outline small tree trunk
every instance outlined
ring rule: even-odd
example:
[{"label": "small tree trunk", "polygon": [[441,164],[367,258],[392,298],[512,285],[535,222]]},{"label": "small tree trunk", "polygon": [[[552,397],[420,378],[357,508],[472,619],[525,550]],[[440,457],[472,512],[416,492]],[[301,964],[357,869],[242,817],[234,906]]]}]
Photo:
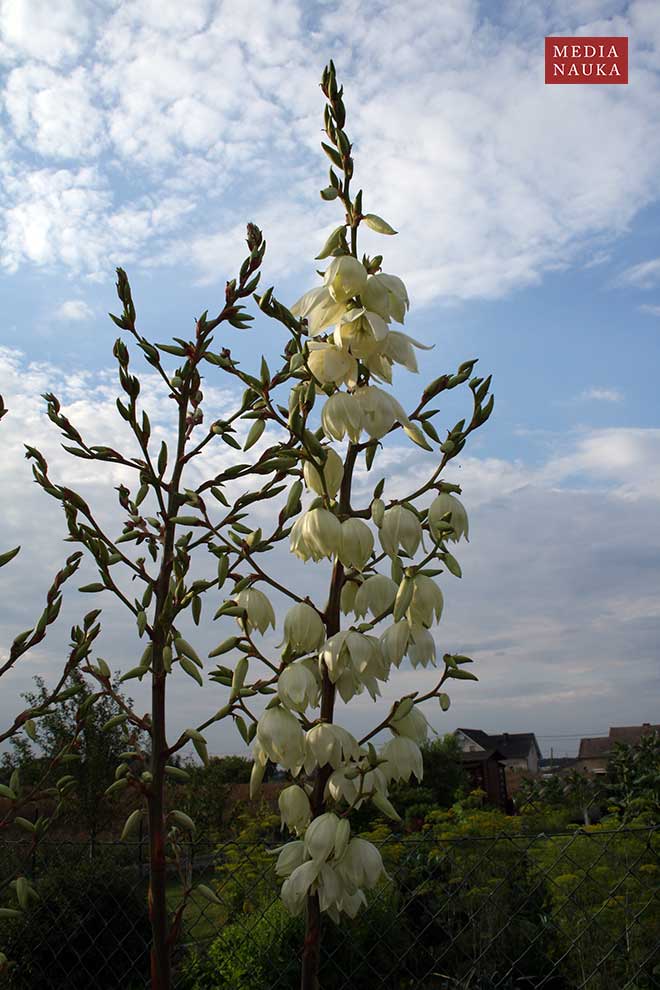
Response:
[{"label": "small tree trunk", "polygon": [[151,958],[151,990],[170,990],[171,985],[169,931],[166,898],[166,865],[165,842],[164,799],[165,706],[165,671],[154,672],[152,688],[152,709],[153,717],[151,769],[152,779],[148,804],[149,808],[150,879],[149,888],[149,911],[152,933]]},{"label": "small tree trunk", "polygon": [[321,936],[321,920],[318,894],[308,894],[306,912],[306,934],[303,949],[301,979],[301,990],[318,990],[318,977],[320,962]]}]

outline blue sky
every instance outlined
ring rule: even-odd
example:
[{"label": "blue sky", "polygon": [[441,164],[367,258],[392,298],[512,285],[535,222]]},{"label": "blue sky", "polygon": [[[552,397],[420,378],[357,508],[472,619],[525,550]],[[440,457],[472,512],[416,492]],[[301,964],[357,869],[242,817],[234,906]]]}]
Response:
[{"label": "blue sky", "polygon": [[[398,398],[411,404],[422,383],[474,356],[494,376],[497,410],[447,478],[462,484],[472,523],[470,546],[463,551],[464,581],[449,588],[441,642],[474,652],[482,682],[458,687],[449,714],[427,713],[439,731],[462,725],[502,731],[537,730],[544,750],[573,752],[578,734],[606,733],[609,725],[658,720],[660,427],[656,387],[660,363],[660,7],[650,0],[472,3],[313,3],[280,0],[227,4],[218,0],[110,2],[0,0],[0,64],[3,80],[0,125],[0,291],[0,389],[12,414],[3,421],[3,546],[23,542],[22,556],[4,574],[0,650],[37,615],[47,577],[64,555],[62,520],[31,483],[20,442],[37,442],[58,470],[70,470],[40,412],[39,392],[53,389],[105,443],[113,429],[112,345],[115,265],[128,269],[143,331],[156,341],[185,334],[196,314],[220,308],[224,282],[241,264],[245,222],[259,223],[269,243],[263,278],[289,304],[314,283],[314,254],[337,221],[336,209],[317,197],[328,175],[319,143],[322,105],[317,78],[331,56],[346,87],[348,123],[367,209],[385,216],[400,232],[396,238],[365,237],[364,248],[385,253],[385,270],[404,277],[413,299],[407,332],[436,346],[420,360],[421,379],[402,371],[394,382]],[[550,34],[630,36],[629,86],[544,86],[543,37]],[[260,318],[249,332],[223,331],[223,340],[249,368],[260,351],[274,359],[282,338]],[[8,715],[36,672],[50,678],[57,669],[58,633],[3,688],[3,714]],[[171,719],[178,728],[210,708],[204,691],[183,684]],[[79,486],[110,512],[111,484],[82,474]],[[107,634],[118,664],[134,647],[114,626]],[[427,672],[402,670],[391,690],[423,686]],[[418,468],[413,454],[392,451],[403,477]],[[223,729],[210,743],[215,752],[241,749]],[[220,379],[212,400],[220,407],[230,399]],[[446,403],[446,427],[453,425],[454,403]],[[72,595],[66,616],[78,614]],[[366,709],[345,717],[366,720]]]}]

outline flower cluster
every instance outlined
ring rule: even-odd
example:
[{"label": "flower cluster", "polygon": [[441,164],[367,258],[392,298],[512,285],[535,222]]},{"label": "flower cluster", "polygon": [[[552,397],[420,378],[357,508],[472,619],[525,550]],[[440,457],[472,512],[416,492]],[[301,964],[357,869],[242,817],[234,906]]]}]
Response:
[{"label": "flower cluster", "polygon": [[289,843],[280,848],[276,868],[277,875],[285,878],[282,888],[282,899],[288,910],[295,916],[302,912],[308,894],[318,892],[321,911],[325,911],[338,923],[341,913],[353,918],[366,902],[364,890],[373,889],[385,874],[382,858],[379,851],[372,843],[357,837],[351,838],[349,822],[329,811],[319,816],[306,827],[304,838]]}]

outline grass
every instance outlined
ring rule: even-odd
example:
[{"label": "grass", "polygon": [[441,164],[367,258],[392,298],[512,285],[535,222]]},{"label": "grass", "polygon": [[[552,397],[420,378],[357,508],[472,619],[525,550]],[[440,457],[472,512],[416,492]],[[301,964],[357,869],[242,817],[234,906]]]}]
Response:
[{"label": "grass", "polygon": [[[183,942],[198,941],[206,941],[217,936],[223,925],[227,922],[228,912],[227,908],[209,901],[194,888],[189,897],[183,917],[183,929],[182,938]],[[182,883],[178,877],[173,877],[167,884],[167,906],[170,911],[174,911],[181,902],[182,894]],[[204,874],[195,875],[195,884],[202,883],[213,888],[213,869]]]}]

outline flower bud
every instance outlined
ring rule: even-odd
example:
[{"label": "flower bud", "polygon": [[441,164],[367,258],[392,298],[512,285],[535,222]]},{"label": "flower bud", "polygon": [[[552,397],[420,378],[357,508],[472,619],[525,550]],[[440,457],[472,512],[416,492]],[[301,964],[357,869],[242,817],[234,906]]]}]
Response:
[{"label": "flower bud", "polygon": [[313,672],[302,662],[290,663],[279,676],[277,686],[277,692],[281,702],[286,708],[302,713],[309,707],[314,707],[318,704],[320,689],[318,682]]},{"label": "flower bud", "polygon": [[278,706],[264,711],[257,724],[257,739],[269,759],[287,769],[301,766],[304,760],[305,752],[305,735],[296,717],[283,707]]},{"label": "flower bud", "polygon": [[[326,490],[330,498],[334,498],[338,492],[343,478],[344,468],[342,459],[332,448],[328,448],[326,461],[319,470],[315,464],[310,461],[305,461],[303,469],[303,475],[306,486],[319,495],[326,495]],[[324,478],[326,487],[322,486]]]},{"label": "flower bud", "polygon": [[397,556],[401,547],[411,556],[414,555],[421,541],[422,535],[422,528],[418,517],[413,511],[401,505],[396,505],[385,511],[380,532],[380,540],[383,550],[391,557]]},{"label": "flower bud", "polygon": [[317,650],[323,643],[325,639],[325,628],[321,617],[315,608],[305,602],[293,605],[287,612],[284,621],[284,640],[296,653],[305,653]]},{"label": "flower bud", "polygon": [[287,826],[290,830],[300,834],[304,831],[311,819],[311,807],[308,796],[302,788],[297,785],[291,785],[283,790],[278,797],[278,804],[283,824]]},{"label": "flower bud", "polygon": [[349,518],[341,524],[341,540],[338,556],[345,567],[351,567],[361,571],[369,559],[374,548],[374,538],[372,532],[366,523],[358,519]]},{"label": "flower bud", "polygon": [[275,615],[271,603],[264,593],[254,588],[248,588],[242,590],[233,597],[240,607],[244,608],[247,614],[246,620],[238,619],[239,626],[246,622],[248,630],[257,629],[261,634],[265,633],[269,626],[275,627]]},{"label": "flower bud", "polygon": [[[428,512],[428,521],[431,534],[435,540],[448,539],[458,543],[462,536],[468,541],[468,518],[465,508],[459,500],[449,493],[441,492],[432,502]],[[441,528],[442,516],[449,512],[451,513],[449,523],[454,531],[449,533]]]},{"label": "flower bud", "polygon": [[367,272],[364,266],[356,259],[348,255],[334,258],[325,273],[324,278],[324,283],[333,299],[339,303],[344,303],[353,297],[360,294],[367,283]]}]

